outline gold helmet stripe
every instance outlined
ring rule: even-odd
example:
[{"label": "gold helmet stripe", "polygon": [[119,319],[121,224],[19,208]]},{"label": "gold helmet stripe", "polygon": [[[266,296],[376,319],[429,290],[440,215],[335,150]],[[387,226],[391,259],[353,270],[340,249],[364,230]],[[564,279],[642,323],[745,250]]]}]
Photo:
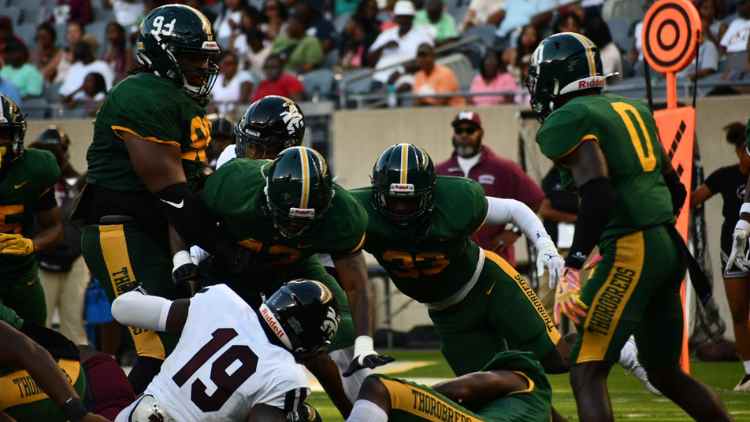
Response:
[{"label": "gold helmet stripe", "polygon": [[306,147],[298,147],[298,152],[300,156],[301,172],[302,176],[302,194],[300,200],[300,205],[299,207],[304,209],[308,207],[310,188],[310,172],[309,159]]},{"label": "gold helmet stripe", "polygon": [[400,145],[401,149],[400,182],[402,184],[408,184],[408,158],[409,144],[403,143]]}]

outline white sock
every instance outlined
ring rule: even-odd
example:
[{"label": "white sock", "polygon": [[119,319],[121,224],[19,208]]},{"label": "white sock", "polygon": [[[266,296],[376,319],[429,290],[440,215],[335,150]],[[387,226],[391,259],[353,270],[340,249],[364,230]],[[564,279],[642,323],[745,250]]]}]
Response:
[{"label": "white sock", "polygon": [[374,372],[368,368],[361,369],[348,377],[343,377],[343,372],[345,372],[353,358],[353,346],[345,349],[340,349],[329,353],[329,355],[336,364],[339,370],[339,374],[341,378],[341,382],[348,399],[353,403],[355,402],[358,396],[360,388],[366,377]]},{"label": "white sock", "polygon": [[744,371],[745,369],[745,374],[750,375],[750,360],[745,360],[747,361],[743,361]]},{"label": "white sock", "polygon": [[633,370],[631,369],[638,364],[637,355],[637,347],[634,340],[632,335],[626,342],[621,350],[619,362],[623,367],[629,370]]},{"label": "white sock", "polygon": [[367,400],[360,399],[355,402],[349,417],[346,420],[346,422],[388,422],[388,416],[385,411],[374,403]]}]

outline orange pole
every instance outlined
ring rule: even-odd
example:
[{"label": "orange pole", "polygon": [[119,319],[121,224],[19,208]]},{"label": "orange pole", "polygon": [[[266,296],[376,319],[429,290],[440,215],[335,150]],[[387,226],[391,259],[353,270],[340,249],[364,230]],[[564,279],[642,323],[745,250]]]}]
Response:
[{"label": "orange pole", "polygon": [[675,73],[669,71],[666,75],[666,83],[667,105],[667,109],[672,109],[677,108],[678,101],[677,100],[677,82]]}]

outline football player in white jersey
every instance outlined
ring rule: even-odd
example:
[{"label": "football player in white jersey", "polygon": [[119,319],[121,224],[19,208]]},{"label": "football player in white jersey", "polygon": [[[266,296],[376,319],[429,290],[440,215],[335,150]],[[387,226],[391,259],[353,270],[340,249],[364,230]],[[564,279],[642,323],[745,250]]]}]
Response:
[{"label": "football player in white jersey", "polygon": [[112,304],[112,314],[120,324],[158,331],[182,333],[175,349],[166,359],[159,373],[148,386],[143,395],[119,414],[114,422],[148,422],[153,420],[186,422],[199,421],[277,421],[282,422],[315,420],[317,412],[303,401],[310,392],[304,369],[297,362],[320,352],[330,343],[338,328],[339,318],[334,297],[328,288],[319,282],[308,280],[289,281],[263,302],[257,313],[226,285],[220,284],[202,289],[191,298],[172,301],[135,290],[119,296]]}]

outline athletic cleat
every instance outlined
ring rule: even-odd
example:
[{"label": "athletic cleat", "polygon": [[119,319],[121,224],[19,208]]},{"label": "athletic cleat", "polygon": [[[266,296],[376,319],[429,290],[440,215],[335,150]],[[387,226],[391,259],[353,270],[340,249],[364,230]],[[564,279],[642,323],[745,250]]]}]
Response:
[{"label": "athletic cleat", "polygon": [[740,392],[750,392],[750,374],[746,374],[739,382],[734,388],[733,391]]}]

